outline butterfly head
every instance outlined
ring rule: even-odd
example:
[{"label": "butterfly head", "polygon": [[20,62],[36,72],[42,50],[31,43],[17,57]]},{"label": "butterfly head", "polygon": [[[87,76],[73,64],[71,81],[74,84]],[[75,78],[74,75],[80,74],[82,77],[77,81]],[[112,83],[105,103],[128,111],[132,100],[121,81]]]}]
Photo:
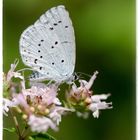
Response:
[{"label": "butterfly head", "polygon": [[66,80],[66,81],[67,84],[71,84],[75,82],[77,80],[79,80],[79,77],[75,71],[71,76],[71,77]]}]

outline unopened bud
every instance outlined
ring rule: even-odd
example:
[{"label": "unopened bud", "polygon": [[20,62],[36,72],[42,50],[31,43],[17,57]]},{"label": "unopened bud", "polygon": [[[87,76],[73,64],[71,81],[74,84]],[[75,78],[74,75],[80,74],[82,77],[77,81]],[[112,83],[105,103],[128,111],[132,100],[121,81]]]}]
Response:
[{"label": "unopened bud", "polygon": [[23,114],[22,117],[25,121],[28,117],[26,114]]},{"label": "unopened bud", "polygon": [[21,109],[18,107],[16,107],[16,110],[18,113],[22,113]]},{"label": "unopened bud", "polygon": [[45,109],[45,114],[49,114],[50,110],[49,109]]},{"label": "unopened bud", "polygon": [[39,111],[40,110],[42,109],[42,105],[38,105],[37,107]]},{"label": "unopened bud", "polygon": [[88,97],[85,99],[85,103],[90,104],[92,102],[91,98]]},{"label": "unopened bud", "polygon": [[34,107],[30,107],[31,112],[34,112],[35,110],[35,108]]}]

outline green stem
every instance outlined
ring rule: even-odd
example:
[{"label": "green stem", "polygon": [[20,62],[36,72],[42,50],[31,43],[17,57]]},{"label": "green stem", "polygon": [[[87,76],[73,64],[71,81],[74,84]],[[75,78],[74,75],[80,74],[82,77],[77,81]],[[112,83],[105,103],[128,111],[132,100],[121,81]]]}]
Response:
[{"label": "green stem", "polygon": [[25,126],[24,130],[22,132],[22,136],[25,140],[28,136],[29,130],[28,132],[29,128],[28,130],[29,126]]},{"label": "green stem", "polygon": [[9,109],[14,122],[18,136],[19,136],[19,140],[24,140],[22,137],[19,127],[19,126],[16,116],[15,117],[11,109]]}]

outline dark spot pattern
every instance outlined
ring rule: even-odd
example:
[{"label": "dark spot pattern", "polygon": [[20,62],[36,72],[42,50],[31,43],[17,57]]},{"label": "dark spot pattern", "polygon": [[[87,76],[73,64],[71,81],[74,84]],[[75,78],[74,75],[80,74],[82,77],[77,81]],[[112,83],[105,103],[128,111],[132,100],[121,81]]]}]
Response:
[{"label": "dark spot pattern", "polygon": [[54,62],[51,64],[54,65]]},{"label": "dark spot pattern", "polygon": [[68,26],[65,26],[65,28],[68,28]]},{"label": "dark spot pattern", "polygon": [[40,56],[40,58],[43,58],[43,56]]},{"label": "dark spot pattern", "polygon": [[61,23],[63,21],[58,21],[58,23]]},{"label": "dark spot pattern", "polygon": [[56,45],[59,43],[56,41],[55,44]]},{"label": "dark spot pattern", "polygon": [[65,60],[61,60],[62,64],[64,61]]},{"label": "dark spot pattern", "polygon": [[57,26],[57,23],[54,23],[54,26]]},{"label": "dark spot pattern", "polygon": [[39,59],[35,59],[34,62],[36,64],[37,64],[37,60]]},{"label": "dark spot pattern", "polygon": [[42,43],[44,40],[41,40]]},{"label": "dark spot pattern", "polygon": [[52,50],[54,47],[55,46],[51,46]]},{"label": "dark spot pattern", "polygon": [[41,70],[42,70],[42,67],[38,68]]},{"label": "dark spot pattern", "polygon": [[40,52],[40,50],[37,51]]},{"label": "dark spot pattern", "polygon": [[50,30],[53,30],[53,27],[50,27]]},{"label": "dark spot pattern", "polygon": [[41,44],[38,44],[38,46],[41,46]]}]

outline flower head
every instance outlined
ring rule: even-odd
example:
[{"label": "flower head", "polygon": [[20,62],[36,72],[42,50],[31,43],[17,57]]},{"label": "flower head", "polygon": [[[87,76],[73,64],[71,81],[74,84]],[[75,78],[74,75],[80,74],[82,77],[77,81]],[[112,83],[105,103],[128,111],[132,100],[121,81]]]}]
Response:
[{"label": "flower head", "polygon": [[87,111],[90,110],[93,112],[93,116],[96,118],[100,117],[99,116],[99,110],[106,109],[110,109],[112,104],[112,103],[101,102],[103,101],[101,100],[106,100],[110,94],[94,95],[92,90],[90,90],[93,84],[95,79],[96,79],[98,72],[96,71],[93,75],[88,82],[84,80],[79,80],[80,85],[78,88],[75,83],[74,85],[73,83],[72,89],[68,95],[67,93],[67,99],[69,103],[72,107],[76,109],[77,113],[78,116],[82,116],[87,119],[88,113]]},{"label": "flower head", "polygon": [[57,88],[55,85],[47,86],[44,87],[36,85],[37,86],[33,86],[29,89],[23,89],[21,93],[15,96],[13,99],[21,108],[21,109],[24,114],[24,116],[28,116],[26,117],[24,117],[28,123],[31,127],[32,131],[43,132],[47,131],[49,127],[55,130],[57,129],[57,127],[61,121],[61,116],[67,112],[72,111],[72,109],[69,109],[61,106],[62,104],[58,98],[57,97]]}]

